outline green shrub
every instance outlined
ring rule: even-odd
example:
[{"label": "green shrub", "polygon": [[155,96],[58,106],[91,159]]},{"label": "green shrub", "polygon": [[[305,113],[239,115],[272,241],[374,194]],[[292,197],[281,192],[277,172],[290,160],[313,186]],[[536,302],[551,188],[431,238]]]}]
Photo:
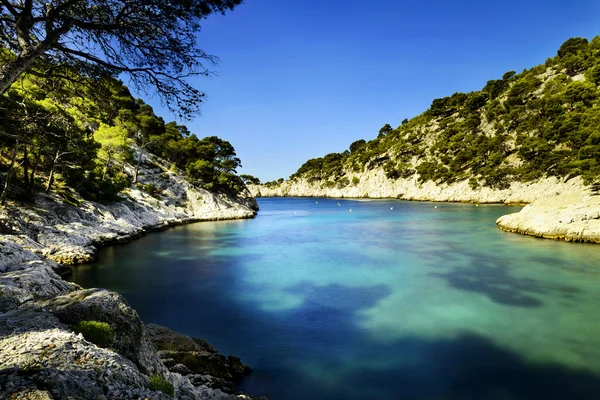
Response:
[{"label": "green shrub", "polygon": [[562,58],[569,54],[576,54],[580,51],[584,50],[588,44],[588,40],[585,38],[581,38],[577,37],[575,38],[571,38],[564,42],[561,46],[557,52],[558,56]]},{"label": "green shrub", "polygon": [[472,190],[476,190],[480,188],[481,187],[479,183],[477,178],[475,177],[470,177],[468,183]]},{"label": "green shrub", "polygon": [[328,188],[326,189],[332,189],[336,186],[336,182],[330,181],[326,181],[320,185],[322,189]]},{"label": "green shrub", "polygon": [[346,177],[339,179],[336,186],[337,186],[338,189],[342,189],[349,185],[350,184],[350,180]]},{"label": "green shrub", "polygon": [[83,335],[85,339],[95,344],[100,347],[110,347],[114,340],[114,334],[109,324],[104,322],[96,321],[87,321],[83,320],[73,325],[72,328],[74,331]]},{"label": "green shrub", "polygon": [[360,182],[360,178],[356,176],[355,175],[352,179],[352,184],[355,186],[359,184]]},{"label": "green shrub", "polygon": [[160,391],[172,397],[175,393],[174,386],[167,380],[156,374],[149,377],[150,384],[149,386],[151,390]]},{"label": "green shrub", "polygon": [[268,188],[274,188],[279,186],[280,185],[277,181],[273,180],[274,181],[269,181],[264,183],[263,185]]}]

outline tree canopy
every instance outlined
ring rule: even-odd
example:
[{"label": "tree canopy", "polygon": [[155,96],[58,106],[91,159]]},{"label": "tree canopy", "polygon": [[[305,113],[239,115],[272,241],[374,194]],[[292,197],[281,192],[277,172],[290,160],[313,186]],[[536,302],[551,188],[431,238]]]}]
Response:
[{"label": "tree canopy", "polygon": [[213,13],[223,13],[240,4],[243,0],[178,0],[174,1],[152,0],[53,0],[49,1],[33,0],[0,0],[0,44],[4,49],[0,63],[0,94],[5,93],[20,75],[27,71],[47,77],[57,77],[69,79],[94,78],[105,76],[116,76],[122,73],[128,74],[131,82],[141,91],[155,90],[171,109],[183,117],[189,117],[199,111],[199,106],[203,101],[204,93],[193,87],[186,81],[188,77],[211,74],[210,69],[218,60],[197,47],[196,35],[202,20]]},{"label": "tree canopy", "polygon": [[[53,191],[72,201],[72,189],[85,198],[98,201],[120,200],[119,193],[137,181],[144,152],[151,152],[163,158],[171,168],[185,175],[194,185],[212,190],[237,193],[245,186],[236,169],[242,165],[233,146],[227,141],[215,136],[200,139],[185,126],[174,122],[167,123],[140,99],[134,99],[122,83],[110,77],[101,86],[107,89],[100,97],[91,85],[48,85],[48,80],[26,72],[0,99],[0,180],[2,184],[0,198],[29,199],[38,190]],[[137,185],[152,194],[158,193],[146,183]],[[150,167],[163,169],[164,162]],[[136,169],[133,175],[128,165],[134,164]],[[142,174],[141,182],[148,182]],[[69,71],[75,77],[75,71]]]}]

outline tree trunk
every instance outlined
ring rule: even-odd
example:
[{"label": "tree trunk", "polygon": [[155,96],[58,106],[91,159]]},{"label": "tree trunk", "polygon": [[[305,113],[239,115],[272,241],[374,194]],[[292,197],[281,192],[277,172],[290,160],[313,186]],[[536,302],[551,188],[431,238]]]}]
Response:
[{"label": "tree trunk", "polygon": [[23,73],[29,69],[38,57],[39,58],[44,52],[43,46],[37,46],[32,49],[26,50],[13,61],[3,65],[0,68],[0,95],[4,94],[19,77]]},{"label": "tree trunk", "polygon": [[[44,40],[24,49],[14,60],[0,66],[0,95],[4,94],[19,77],[23,73],[30,69],[34,62],[46,52],[55,47],[61,37],[69,31],[73,23],[68,21],[61,26],[49,32]],[[31,27],[27,21],[23,21],[17,29],[22,29],[24,32],[17,32],[20,37],[29,37]],[[23,9],[22,14],[27,12]],[[27,45],[25,41],[23,44]]]},{"label": "tree trunk", "polygon": [[15,147],[13,153],[12,159],[6,176],[5,183],[2,193],[0,196],[0,205],[4,205],[12,174],[17,155],[18,151],[19,144],[19,140],[17,138],[15,142]]},{"label": "tree trunk", "polygon": [[40,160],[41,156],[41,146],[38,150],[34,164],[31,172],[29,182],[30,180],[31,187],[34,187],[35,185],[35,175],[36,175]]},{"label": "tree trunk", "polygon": [[24,152],[23,163],[24,173],[23,171],[25,185],[29,187],[30,186],[29,181],[29,161],[27,144],[24,144],[24,148],[23,150]]},{"label": "tree trunk", "polygon": [[45,190],[47,194],[50,190],[53,183],[54,179],[55,168],[60,156],[59,150],[57,150],[52,165],[50,173],[48,180],[47,186]]},{"label": "tree trunk", "polygon": [[135,170],[133,183],[137,183],[139,170],[143,158],[144,152],[144,147],[141,147],[140,150],[140,155],[138,158]]},{"label": "tree trunk", "polygon": [[101,178],[101,181],[104,181],[105,178],[108,170],[111,159],[111,155],[109,152],[108,157],[103,173],[103,174]]}]

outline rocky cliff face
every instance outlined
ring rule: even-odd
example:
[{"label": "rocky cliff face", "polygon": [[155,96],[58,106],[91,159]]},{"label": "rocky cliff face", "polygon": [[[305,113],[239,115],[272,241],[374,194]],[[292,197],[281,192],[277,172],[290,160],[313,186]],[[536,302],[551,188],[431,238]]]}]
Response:
[{"label": "rocky cliff face", "polygon": [[[119,294],[101,289],[84,289],[74,284],[63,281],[53,270],[57,264],[26,251],[21,247],[3,239],[0,243],[0,251],[3,255],[0,278],[0,398],[41,399],[123,399],[141,398],[160,399],[223,399],[252,398],[244,395],[232,395],[204,384],[194,384],[181,374],[169,372],[159,357],[145,327],[136,313]],[[104,323],[111,336],[110,343],[100,343],[88,332],[76,333],[78,323],[87,322]],[[232,382],[222,388],[233,390]]]},{"label": "rocky cliff face", "polygon": [[419,183],[416,176],[406,179],[400,179],[394,180],[386,178],[385,173],[380,169],[375,169],[363,174],[354,174],[349,176],[349,181],[359,182],[342,187],[325,188],[318,182],[310,182],[305,179],[286,181],[279,185],[270,188],[263,185],[252,185],[248,187],[253,196],[260,197],[322,197],[345,198],[394,198],[406,200],[491,203],[523,204],[532,202],[538,199],[550,197],[583,189],[585,187],[580,178],[561,180],[555,177],[546,178],[531,182],[513,182],[507,189],[493,189],[489,187],[471,188],[467,180],[451,184],[444,184],[438,185],[430,181],[423,183]]},{"label": "rocky cliff face", "polygon": [[[101,289],[85,289],[61,279],[57,272],[64,272],[64,265],[89,261],[93,259],[99,246],[112,242],[131,239],[148,231],[186,222],[253,217],[257,208],[255,200],[247,193],[234,197],[194,188],[182,178],[162,168],[147,155],[146,166],[142,171],[140,183],[126,192],[122,201],[109,204],[101,204],[81,200],[75,193],[68,204],[56,195],[38,195],[33,204],[12,204],[0,209],[0,398],[47,399],[127,399],[138,398],[161,399],[221,399],[252,398],[248,396],[227,394],[233,390],[233,376],[228,380],[220,376],[213,379],[220,384],[214,386],[209,370],[196,369],[196,373],[205,378],[192,380],[168,369],[161,360],[146,328],[137,314],[119,294]],[[239,360],[222,356],[215,352],[212,357],[226,371],[233,359],[243,366]]]},{"label": "rocky cliff face", "polygon": [[38,195],[34,204],[12,204],[0,209],[0,234],[8,234],[5,239],[18,243],[25,249],[63,264],[74,264],[93,261],[97,247],[107,243],[127,240],[140,235],[147,231],[159,229],[178,224],[197,221],[248,218],[254,217],[258,208],[255,199],[246,191],[235,197],[224,194],[217,194],[191,186],[185,179],[161,165],[161,160],[151,155],[146,155],[146,162],[140,173],[139,184],[133,186],[123,194],[123,200],[109,204],[101,204],[81,199],[74,192],[71,202],[79,202],[77,206],[65,202],[55,195]]},{"label": "rocky cliff face", "polygon": [[243,365],[238,357],[231,356],[225,357],[209,344],[200,338],[191,338],[173,331],[165,327],[149,323],[146,327],[151,341],[158,352],[158,356],[162,362],[171,372],[180,373],[196,385],[204,385],[214,389],[220,389],[226,392],[234,391],[234,382],[249,374],[252,369]]}]

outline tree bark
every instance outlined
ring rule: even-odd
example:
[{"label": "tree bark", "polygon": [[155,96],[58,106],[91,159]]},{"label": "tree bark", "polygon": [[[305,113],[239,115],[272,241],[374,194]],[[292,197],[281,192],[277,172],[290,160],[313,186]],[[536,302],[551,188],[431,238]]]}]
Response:
[{"label": "tree bark", "polygon": [[25,185],[29,187],[30,186],[29,181],[29,160],[27,144],[25,142],[23,151],[24,153],[23,159],[23,163],[24,173],[23,171]]},{"label": "tree bark", "polygon": [[111,155],[109,152],[108,157],[103,173],[103,174],[101,178],[101,181],[104,181],[105,178],[108,170],[111,159]]},{"label": "tree bark", "polygon": [[15,147],[13,153],[12,159],[6,176],[5,183],[2,193],[0,196],[0,205],[4,205],[12,174],[18,151],[19,143],[19,139],[16,139],[15,143]]},{"label": "tree bark", "polygon": [[41,147],[39,147],[37,153],[36,158],[31,172],[29,182],[30,180],[31,187],[35,187],[35,175],[36,175],[40,160],[41,156]]},{"label": "tree bark", "polygon": [[47,186],[45,190],[47,194],[50,190],[54,180],[55,167],[59,159],[60,155],[59,150],[57,150],[55,156],[53,160],[51,169],[50,174],[48,180]]},{"label": "tree bark", "polygon": [[138,179],[138,175],[140,166],[144,155],[144,147],[141,147],[140,150],[140,154],[138,158],[135,170],[133,183],[137,183]]},{"label": "tree bark", "polygon": [[[18,33],[20,37],[19,44],[23,50],[14,60],[0,66],[0,95],[4,94],[19,77],[23,73],[30,69],[36,60],[49,50],[56,47],[60,38],[69,31],[73,23],[72,21],[67,21],[61,26],[53,30],[48,30],[45,39],[35,44],[30,45],[23,38],[30,36],[31,25],[31,21],[24,18],[16,28],[23,31]],[[25,9],[23,13],[28,12]]]},{"label": "tree bark", "polygon": [[1,66],[0,67],[0,95],[4,94],[19,77],[24,72],[31,68],[36,59],[40,57],[45,51],[42,46],[37,46],[32,49],[28,49],[18,56],[15,60]]}]

